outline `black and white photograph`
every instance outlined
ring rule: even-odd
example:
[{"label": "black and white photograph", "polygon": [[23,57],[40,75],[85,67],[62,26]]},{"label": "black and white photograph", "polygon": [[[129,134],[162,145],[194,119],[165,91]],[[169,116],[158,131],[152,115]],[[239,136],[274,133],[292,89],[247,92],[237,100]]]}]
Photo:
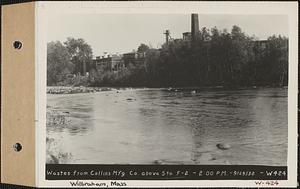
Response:
[{"label": "black and white photograph", "polygon": [[131,165],[135,164],[150,165],[246,165],[287,166],[288,132],[288,100],[289,36],[287,15],[256,15],[205,14],[195,13],[182,14],[70,14],[49,16],[47,32],[47,75],[46,164],[120,164]]},{"label": "black and white photograph", "polygon": [[1,6],[1,97],[1,183],[32,187],[59,188],[146,188],[251,187],[273,187],[277,188],[294,187],[298,185],[298,116],[299,112],[298,61],[298,2],[277,1],[77,1],[45,1],[21,2]]}]

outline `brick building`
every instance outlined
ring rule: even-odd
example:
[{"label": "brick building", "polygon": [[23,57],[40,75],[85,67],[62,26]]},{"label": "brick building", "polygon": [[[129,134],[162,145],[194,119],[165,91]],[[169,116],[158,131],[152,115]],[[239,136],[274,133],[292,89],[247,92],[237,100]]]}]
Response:
[{"label": "brick building", "polygon": [[127,53],[123,54],[123,59],[125,67],[127,67],[131,64],[135,66],[143,66],[145,61],[145,53],[133,52],[129,52],[131,53]]},{"label": "brick building", "polygon": [[112,55],[108,55],[107,57],[101,56],[102,57],[98,56],[93,61],[93,62],[97,71],[115,71],[121,69],[123,66],[124,68],[124,62],[122,58],[122,56],[114,54]]}]

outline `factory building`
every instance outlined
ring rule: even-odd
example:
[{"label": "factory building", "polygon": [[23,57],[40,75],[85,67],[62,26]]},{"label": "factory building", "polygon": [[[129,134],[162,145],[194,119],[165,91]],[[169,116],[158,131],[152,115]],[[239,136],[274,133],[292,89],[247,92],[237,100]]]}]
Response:
[{"label": "factory building", "polygon": [[127,53],[123,54],[123,59],[125,67],[127,67],[131,64],[135,66],[143,66],[145,61],[145,53],[133,52],[129,53]]},{"label": "factory building", "polygon": [[97,71],[115,71],[121,69],[123,66],[124,68],[124,62],[122,58],[122,56],[115,54],[111,55],[103,56],[97,56],[96,59],[93,60],[93,62]]},{"label": "factory building", "polygon": [[[127,53],[122,54],[124,55],[119,55],[115,54],[103,56],[98,56],[94,59],[93,60],[93,68],[95,68],[98,72],[105,71],[117,71],[123,68],[128,67],[132,65],[136,67],[143,66],[145,66],[145,61],[146,55],[145,53],[135,52],[131,52]],[[191,17],[191,32],[184,32],[183,35],[183,40],[189,42],[196,40],[199,36],[200,32],[199,31],[199,25],[198,14],[192,14]],[[165,34],[166,36],[166,44],[168,45],[169,40],[171,39],[169,30],[166,30]]]},{"label": "factory building", "polygon": [[[145,61],[146,57],[145,53],[135,52],[128,52],[130,53],[125,53],[121,55],[113,54],[114,55],[101,56],[95,57],[97,58],[93,60],[93,66],[98,72],[105,71],[117,71],[127,67],[131,67],[129,66],[132,65],[136,67],[141,66],[145,66]],[[182,39],[173,39],[172,40],[171,35],[169,30],[165,30],[164,35],[165,33],[165,45],[167,45],[168,46],[170,42],[175,43],[182,41],[183,41],[189,44],[189,45],[193,45],[195,41],[199,40],[201,37],[201,33],[199,27],[199,21],[198,14],[191,14],[191,26],[190,31],[182,33]],[[268,40],[260,40],[258,41],[254,41],[254,46],[255,50],[265,50],[267,45]],[[209,45],[209,40],[203,40],[204,45]],[[163,49],[157,49],[160,51]],[[85,65],[84,68],[82,69],[85,69]]]},{"label": "factory building", "polygon": [[191,39],[191,32],[184,32],[183,35],[183,40],[186,41],[191,41],[192,37]]},{"label": "factory building", "polygon": [[129,52],[131,53],[124,53],[123,55],[119,55],[115,54],[104,56],[97,56],[93,61],[94,66],[95,68],[98,72],[105,71],[117,71],[124,68],[129,66],[132,65],[136,67],[140,66],[144,66],[145,60],[145,53],[133,52]]},{"label": "factory building", "polygon": [[191,32],[185,32],[181,35],[183,35],[183,41],[185,41],[189,42],[194,41],[200,38],[199,22],[198,15],[199,14],[191,14]]}]

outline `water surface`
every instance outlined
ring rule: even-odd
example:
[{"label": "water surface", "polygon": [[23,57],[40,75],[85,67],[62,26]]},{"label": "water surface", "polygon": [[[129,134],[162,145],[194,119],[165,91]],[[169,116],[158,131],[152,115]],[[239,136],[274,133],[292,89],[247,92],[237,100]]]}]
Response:
[{"label": "water surface", "polygon": [[[49,109],[61,112],[66,112],[66,118],[70,121],[65,127],[47,127],[47,136],[57,141],[57,146],[64,151],[72,154],[72,158],[66,163],[91,164],[151,164],[155,163],[170,164],[226,164],[287,165],[287,131],[288,127],[287,116],[287,89],[277,88],[269,88],[267,89],[235,90],[196,90],[196,93],[186,90],[176,92],[163,89],[144,89],[122,90],[118,93],[114,91],[92,93],[55,95],[47,94],[47,105]],[[218,143],[230,144],[231,148],[227,150],[223,150],[216,148]]]}]

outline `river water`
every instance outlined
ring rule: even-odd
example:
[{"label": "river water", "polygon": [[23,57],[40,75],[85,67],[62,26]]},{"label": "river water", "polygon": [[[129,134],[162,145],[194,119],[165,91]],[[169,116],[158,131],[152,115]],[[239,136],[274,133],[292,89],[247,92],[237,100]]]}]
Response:
[{"label": "river water", "polygon": [[[279,88],[266,88],[264,89],[230,90],[215,89],[207,90],[196,89],[196,93],[189,90],[170,91],[166,89],[139,89],[101,92],[93,93],[69,94],[55,95],[47,94],[47,108],[53,110],[65,113],[68,124],[63,127],[57,126],[53,127],[47,126],[47,137],[56,141],[57,148],[65,152],[71,153],[72,157],[65,163],[92,164],[191,164],[273,165],[287,165],[287,132],[288,128],[287,113],[287,89]],[[229,149],[225,150],[219,149],[216,145],[220,143],[230,145]]]}]

